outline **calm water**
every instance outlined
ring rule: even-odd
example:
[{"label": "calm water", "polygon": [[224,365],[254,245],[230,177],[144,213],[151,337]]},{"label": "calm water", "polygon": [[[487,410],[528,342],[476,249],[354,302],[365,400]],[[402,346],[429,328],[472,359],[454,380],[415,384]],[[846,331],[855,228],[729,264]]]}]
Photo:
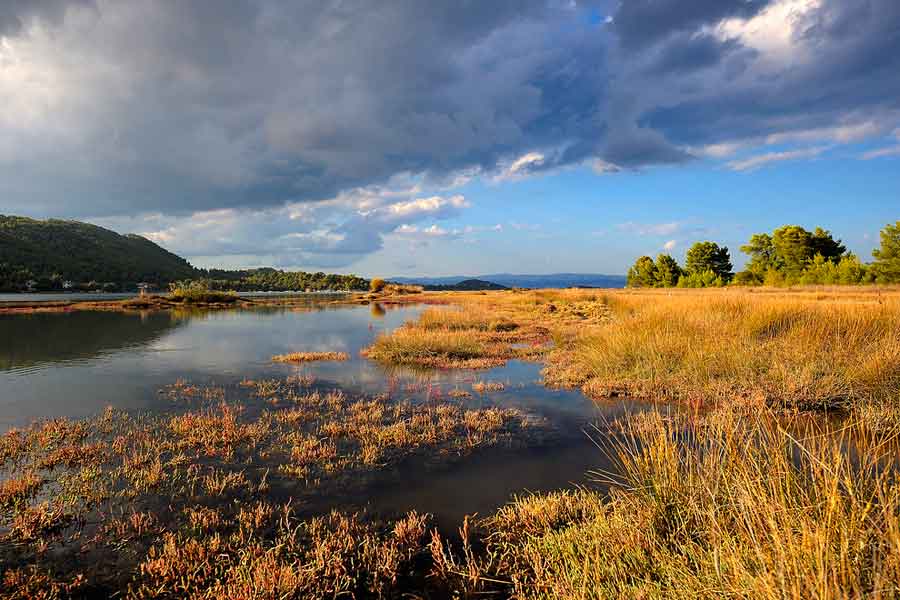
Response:
[{"label": "calm water", "polygon": [[[128,299],[138,296],[137,292],[117,293],[85,292],[43,292],[41,293],[0,293],[0,307],[5,303],[40,302],[69,302],[92,301],[106,301]],[[311,296],[344,295],[344,292],[321,292],[301,293],[289,292],[241,292],[237,295],[244,297],[300,296]],[[162,292],[155,292],[153,294],[166,295]]]},{"label": "calm water", "polygon": [[[87,417],[111,406],[135,412],[173,410],[172,401],[158,391],[179,379],[236,389],[243,378],[283,377],[300,371],[316,376],[316,386],[372,394],[390,391],[394,397],[437,397],[456,387],[468,389],[474,379],[505,382],[506,390],[483,397],[475,396],[470,402],[512,405],[545,419],[551,425],[553,442],[531,451],[490,450],[464,462],[433,470],[404,464],[401,488],[397,484],[398,473],[386,473],[358,503],[385,514],[413,509],[434,513],[438,520],[457,523],[463,514],[489,511],[523,490],[544,491],[587,482],[586,471],[601,466],[602,456],[583,431],[589,423],[622,413],[621,406],[600,409],[577,392],[545,389],[539,382],[541,365],[516,361],[488,372],[444,372],[429,374],[388,371],[358,354],[379,333],[396,327],[419,314],[420,307],[405,307],[389,310],[376,306],[327,307],[311,299],[308,306],[290,309],[272,308],[203,312],[150,312],[142,313],[92,312],[0,316],[0,432],[46,416]],[[316,363],[301,367],[271,363],[271,355],[297,351],[347,351],[352,359],[342,363]]]}]

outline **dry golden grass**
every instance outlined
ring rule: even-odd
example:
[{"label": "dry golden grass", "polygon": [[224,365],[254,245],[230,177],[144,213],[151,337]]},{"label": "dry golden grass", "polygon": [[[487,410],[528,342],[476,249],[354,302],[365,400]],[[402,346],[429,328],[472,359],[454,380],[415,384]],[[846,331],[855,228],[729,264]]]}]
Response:
[{"label": "dry golden grass", "polygon": [[485,381],[477,381],[471,385],[473,390],[474,391],[481,394],[488,392],[503,391],[505,388],[505,384],[501,382]]},{"label": "dry golden grass", "polygon": [[408,323],[390,333],[381,335],[362,353],[367,357],[386,364],[394,365],[446,369],[452,368],[473,369],[486,369],[502,365],[512,358],[533,359],[543,354],[543,345],[547,340],[547,330],[530,322],[528,327],[511,319],[497,307],[476,307],[463,311],[450,308],[424,310],[415,322]]},{"label": "dry golden grass", "polygon": [[[522,344],[554,340],[552,353],[536,346],[523,350],[532,357],[546,359],[545,381],[553,385],[581,387],[592,397],[623,395],[694,404],[736,403],[775,407],[864,410],[883,425],[900,409],[900,287],[818,287],[791,289],[733,288],[702,290],[548,290],[442,294],[439,299],[459,304],[463,309],[433,309],[423,312],[419,319],[380,339],[366,351],[371,357],[386,363],[435,366],[499,365],[523,352]],[[515,323],[515,330],[504,332],[492,330],[490,323]]]},{"label": "dry golden grass", "polygon": [[817,408],[848,408],[896,402],[900,391],[900,296],[858,293],[854,290],[842,293],[744,293],[730,291],[715,293],[658,294],[618,294],[609,296],[614,318],[608,325],[579,333],[560,346],[550,358],[546,376],[550,382],[581,386],[592,395],[624,394],[698,403],[745,402],[780,407]]},{"label": "dry golden grass", "polygon": [[[897,439],[866,442],[866,432],[849,425],[839,431],[807,431],[802,438],[764,417],[720,411],[695,420],[652,412],[622,423],[621,434],[610,451],[617,464],[615,475],[602,474],[614,484],[610,499],[586,490],[531,496],[518,500],[473,527],[465,524],[463,552],[457,552],[437,537],[430,544],[438,573],[471,596],[492,592],[522,598],[836,598],[897,598],[900,594],[900,484],[896,481]],[[864,452],[855,455],[847,451],[848,446]]]},{"label": "dry golden grass", "polygon": [[332,351],[328,352],[296,352],[280,355],[276,355],[272,357],[272,361],[286,363],[300,363],[320,361],[346,361],[350,358],[348,353],[344,352],[339,352]]}]

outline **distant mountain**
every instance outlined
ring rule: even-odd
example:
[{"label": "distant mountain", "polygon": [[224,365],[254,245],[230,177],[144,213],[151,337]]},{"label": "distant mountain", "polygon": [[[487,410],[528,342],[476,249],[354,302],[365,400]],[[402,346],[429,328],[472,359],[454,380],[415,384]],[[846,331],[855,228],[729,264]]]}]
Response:
[{"label": "distant mountain", "polygon": [[469,279],[474,279],[491,282],[507,287],[532,288],[556,288],[579,287],[606,288],[625,288],[626,280],[625,275],[562,273],[540,275],[526,274],[503,274],[478,275],[477,277],[467,276],[433,277],[394,277],[388,279],[398,283],[415,284],[427,286],[448,285],[453,285]]},{"label": "distant mountain", "polygon": [[52,219],[43,221],[22,217],[0,215],[0,287],[7,289],[20,289],[30,281],[36,282],[43,287],[59,285],[61,281],[84,282],[93,281],[119,284],[143,282],[161,283],[194,277],[197,272],[186,260],[162,248],[146,238],[136,235],[122,235],[107,229],[87,223]]},{"label": "distant mountain", "polygon": [[475,291],[498,290],[508,289],[507,287],[496,283],[479,279],[467,279],[453,284],[436,284],[424,285],[425,289],[431,291]]}]

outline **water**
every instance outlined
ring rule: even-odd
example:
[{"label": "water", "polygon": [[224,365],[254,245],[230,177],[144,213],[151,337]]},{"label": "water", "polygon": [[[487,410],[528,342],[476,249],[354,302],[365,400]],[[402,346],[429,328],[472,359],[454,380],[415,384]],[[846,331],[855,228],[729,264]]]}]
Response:
[{"label": "water", "polygon": [[[111,293],[97,292],[43,292],[39,293],[0,293],[0,308],[4,304],[47,302],[79,302],[108,301],[128,299],[139,296],[138,292]],[[316,296],[337,295],[344,295],[344,292],[313,292],[303,293],[287,291],[283,292],[240,292],[236,295],[243,297]],[[155,295],[168,295],[162,292],[154,292]]]},{"label": "water", "polygon": [[[412,463],[379,476],[365,495],[351,499],[353,503],[387,515],[414,509],[434,514],[438,522],[458,523],[462,515],[492,510],[522,491],[543,491],[590,483],[585,472],[600,465],[602,457],[584,431],[590,423],[622,413],[621,406],[600,409],[577,391],[551,390],[540,385],[540,364],[515,361],[487,372],[442,372],[427,374],[389,370],[358,355],[377,335],[416,317],[421,308],[413,306],[386,309],[377,305],[330,307],[312,299],[303,307],[215,311],[80,312],[0,315],[0,432],[45,417],[89,417],[109,406],[134,412],[164,412],[174,410],[172,400],[159,391],[179,379],[236,390],[242,379],[281,378],[299,372],[314,375],[318,388],[342,388],[349,393],[376,394],[391,391],[393,397],[420,399],[441,397],[454,388],[469,389],[474,379],[504,382],[506,390],[466,400],[475,405],[493,403],[517,407],[547,422],[553,441],[533,450],[489,450],[437,470]],[[350,361],[297,366],[271,363],[272,355],[300,351],[347,351]]]}]

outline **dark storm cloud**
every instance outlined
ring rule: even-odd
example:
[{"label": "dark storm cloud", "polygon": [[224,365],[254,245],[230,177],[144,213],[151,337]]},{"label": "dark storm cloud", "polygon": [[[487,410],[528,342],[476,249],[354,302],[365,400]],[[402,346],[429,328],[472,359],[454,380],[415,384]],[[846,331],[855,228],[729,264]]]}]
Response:
[{"label": "dark storm cloud", "polygon": [[885,118],[885,129],[896,125],[896,112],[900,107],[900,14],[900,3],[890,0],[824,0],[819,7],[797,22],[794,35],[810,52],[814,59],[775,73],[767,72],[757,77],[748,77],[727,86],[704,89],[682,101],[664,103],[647,111],[641,119],[642,125],[661,131],[673,142],[687,144],[700,144],[833,127],[849,118]]},{"label": "dark storm cloud", "polygon": [[[440,186],[464,173],[494,174],[515,165],[517,175],[533,175],[592,160],[607,172],[690,161],[696,147],[832,126],[862,115],[888,123],[900,106],[900,4],[894,0],[823,0],[817,8],[797,11],[790,39],[815,59],[772,56],[722,24],[723,20],[753,18],[788,0],[633,0],[570,3],[562,0],[500,0],[481,2],[399,0],[394,2],[249,0],[225,3],[106,0],[8,0],[0,4],[0,100],[0,210],[66,216],[130,215],[150,211],[178,216],[213,209],[256,210],[332,198],[347,190],[382,183],[403,172]],[[386,225],[354,214],[351,209],[328,228],[336,251],[363,253],[380,248]]]},{"label": "dark storm cloud", "polygon": [[0,37],[17,35],[35,19],[46,21],[52,24],[57,24],[64,18],[67,6],[74,4],[80,4],[86,7],[93,6],[93,0],[4,0],[0,5]]},{"label": "dark storm cloud", "polygon": [[770,4],[769,0],[624,0],[615,15],[615,27],[624,48],[631,50],[642,49],[674,33],[697,31],[703,26],[714,25],[725,18],[736,17],[747,18],[759,13]]},{"label": "dark storm cloud", "polygon": [[[236,206],[268,206],[292,200],[314,200],[331,197],[341,190],[382,181],[399,172],[425,172],[436,177],[466,168],[494,169],[499,160],[529,147],[560,144],[600,132],[594,116],[601,106],[605,86],[604,39],[598,27],[583,20],[583,9],[541,0],[474,3],[442,2],[237,2],[210,6],[199,2],[156,3],[99,1],[93,12],[59,9],[33,28],[16,26],[16,59],[34,61],[29,78],[61,92],[28,127],[11,123],[11,135],[27,147],[24,153],[0,151],[0,187],[13,202],[27,195],[30,209],[81,215],[125,213],[149,209],[173,212]],[[25,2],[13,8],[6,21],[26,22]],[[35,105],[26,98],[34,89],[19,88],[24,112]]]}]

